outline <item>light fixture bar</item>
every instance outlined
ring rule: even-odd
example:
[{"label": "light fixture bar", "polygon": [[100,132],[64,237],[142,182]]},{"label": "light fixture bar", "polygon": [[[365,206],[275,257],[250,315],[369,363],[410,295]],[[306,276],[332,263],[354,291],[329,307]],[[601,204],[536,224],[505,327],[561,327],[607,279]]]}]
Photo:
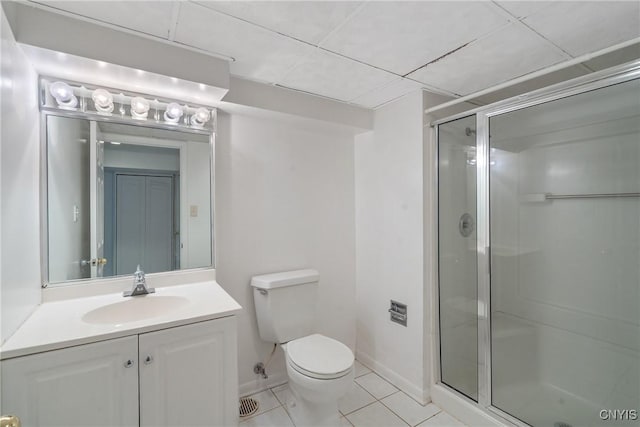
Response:
[{"label": "light fixture bar", "polygon": [[110,88],[96,87],[91,85],[42,77],[40,81],[41,89],[41,107],[49,109],[74,110],[84,113],[161,123],[171,126],[201,129],[213,129],[212,111],[210,107],[189,105],[175,100],[160,100],[150,95],[133,93]]}]

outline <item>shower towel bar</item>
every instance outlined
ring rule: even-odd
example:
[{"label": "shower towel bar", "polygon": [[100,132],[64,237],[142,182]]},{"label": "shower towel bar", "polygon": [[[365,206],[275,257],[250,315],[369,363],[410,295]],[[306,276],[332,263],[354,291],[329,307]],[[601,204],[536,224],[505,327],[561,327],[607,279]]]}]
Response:
[{"label": "shower towel bar", "polygon": [[590,198],[621,198],[636,197],[640,197],[640,193],[613,193],[579,194],[556,194],[546,193],[544,198],[548,200],[555,199],[567,199]]}]

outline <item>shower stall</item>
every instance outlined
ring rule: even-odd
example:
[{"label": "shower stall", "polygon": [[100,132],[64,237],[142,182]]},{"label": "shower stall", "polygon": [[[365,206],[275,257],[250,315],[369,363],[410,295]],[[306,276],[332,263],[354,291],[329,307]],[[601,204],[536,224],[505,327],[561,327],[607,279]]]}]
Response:
[{"label": "shower stall", "polygon": [[640,61],[631,63],[435,122],[437,144],[438,210],[438,253],[439,383],[478,406],[515,424],[545,427],[640,426]]}]

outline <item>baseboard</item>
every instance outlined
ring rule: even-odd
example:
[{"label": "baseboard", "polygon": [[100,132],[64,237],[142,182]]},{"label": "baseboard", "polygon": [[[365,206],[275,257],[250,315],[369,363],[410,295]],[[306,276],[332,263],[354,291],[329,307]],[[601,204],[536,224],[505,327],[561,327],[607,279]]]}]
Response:
[{"label": "baseboard", "polygon": [[428,389],[425,390],[416,386],[408,380],[386,366],[380,363],[365,353],[356,350],[356,359],[366,366],[410,396],[415,400],[424,405],[431,401],[431,397]]},{"label": "baseboard", "polygon": [[488,426],[493,427],[509,427],[510,425],[495,418],[489,415],[482,410],[466,400],[447,389],[439,384],[432,385],[431,395],[433,403],[445,411],[469,426],[480,427]]},{"label": "baseboard", "polygon": [[281,385],[287,382],[288,380],[286,373],[271,373],[267,379],[263,379],[256,375],[256,379],[239,385],[239,396],[243,397],[257,393],[273,387]]}]

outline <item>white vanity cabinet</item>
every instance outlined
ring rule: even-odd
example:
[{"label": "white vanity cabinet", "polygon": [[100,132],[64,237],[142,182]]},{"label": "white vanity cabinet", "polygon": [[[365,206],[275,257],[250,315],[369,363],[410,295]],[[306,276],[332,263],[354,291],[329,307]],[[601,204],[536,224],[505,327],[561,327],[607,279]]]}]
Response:
[{"label": "white vanity cabinet", "polygon": [[0,361],[2,381],[2,413],[17,415],[24,426],[136,426],[138,422],[138,386],[137,353],[138,339],[137,335],[115,339]]},{"label": "white vanity cabinet", "polygon": [[238,423],[237,347],[236,324],[235,316],[226,318],[143,334],[139,336],[140,403],[140,425],[145,427],[174,426],[232,426]]},{"label": "white vanity cabinet", "polygon": [[224,426],[238,425],[237,348],[236,325],[235,316],[221,318],[135,335],[4,360],[0,364],[2,379],[2,412],[17,415],[25,426]]}]

